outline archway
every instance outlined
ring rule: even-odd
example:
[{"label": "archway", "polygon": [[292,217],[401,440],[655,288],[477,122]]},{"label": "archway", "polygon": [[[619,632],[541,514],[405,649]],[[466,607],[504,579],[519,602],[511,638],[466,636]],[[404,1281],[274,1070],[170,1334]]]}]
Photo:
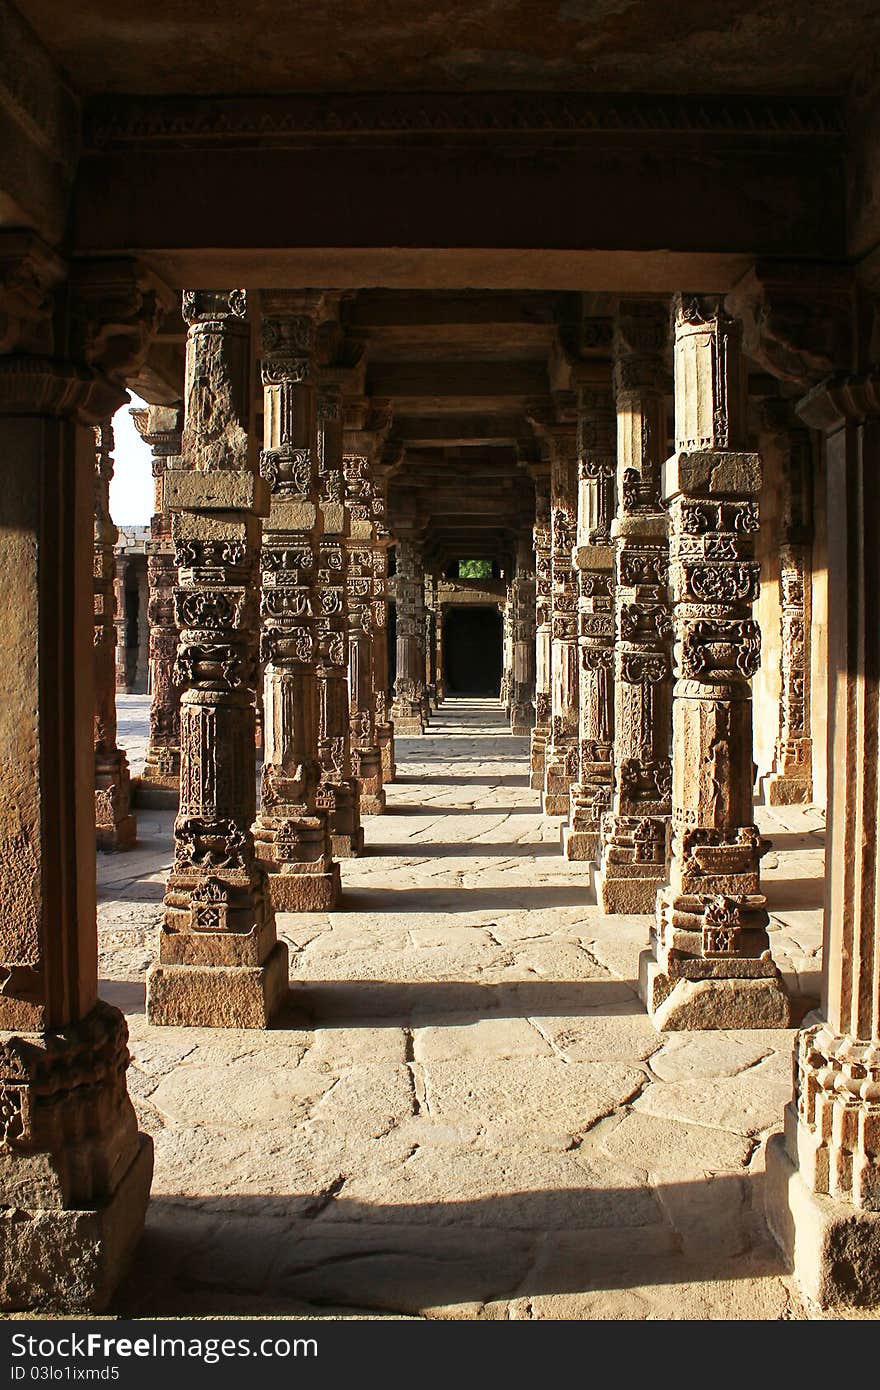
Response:
[{"label": "archway", "polygon": [[469,605],[447,610],[444,616],[444,673],[447,691],[451,694],[499,695],[502,667],[502,620],[497,608],[490,605]]}]

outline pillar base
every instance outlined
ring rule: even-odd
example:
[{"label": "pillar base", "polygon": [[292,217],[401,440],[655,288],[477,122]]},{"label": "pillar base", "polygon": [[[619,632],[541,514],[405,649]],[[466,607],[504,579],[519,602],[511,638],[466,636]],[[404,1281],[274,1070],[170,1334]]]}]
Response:
[{"label": "pillar base", "polygon": [[570,798],[568,787],[563,790],[542,791],[542,813],[548,817],[569,816]]},{"label": "pillar base", "polygon": [[383,785],[395,781],[396,773],[394,738],[395,729],[392,723],[377,723],[376,730],[376,736],[381,758],[382,776]]},{"label": "pillar base", "polygon": [[[570,824],[566,824],[561,827],[561,844],[562,852],[568,860],[581,862],[594,860],[598,852],[600,837],[598,831],[583,831],[572,828]],[[544,814],[553,814],[548,811]]]},{"label": "pillar base", "polygon": [[365,792],[362,786],[360,796],[360,809],[362,814],[369,815],[379,815],[384,814],[386,807],[386,798],[383,788],[376,792]]},{"label": "pillar base", "polygon": [[359,825],[354,831],[338,834],[332,832],[330,837],[332,853],[335,859],[343,859],[357,857],[363,852],[364,844],[364,834],[363,827]]},{"label": "pillar base", "polygon": [[[769,1140],[766,1154],[765,1213],[769,1230],[782,1250],[803,1293],[822,1308],[880,1306],[880,1213],[854,1208],[851,1203],[811,1191],[788,1152],[784,1135],[776,1134]],[[786,1113],[787,1124],[797,1119]]]},{"label": "pillar base", "polygon": [[395,716],[394,723],[395,731],[395,735],[407,737],[418,736],[424,734],[424,726],[421,717]]},{"label": "pillar base", "polygon": [[277,942],[261,966],[219,966],[154,964],[147,977],[147,1016],[150,1023],[157,1026],[266,1028],[288,995],[288,948],[283,942]]},{"label": "pillar base", "polygon": [[339,866],[335,861],[330,867],[319,872],[288,873],[280,872],[267,872],[266,885],[270,906],[275,913],[333,911],[338,907],[341,895],[341,882]]},{"label": "pillar base", "polygon": [[[790,1001],[778,970],[771,966],[772,973],[708,978],[673,978],[662,969],[651,948],[640,953],[638,992],[655,1027],[660,1031],[701,1030],[740,1028],[786,1028],[790,1026]],[[743,961],[741,965],[765,966],[763,961]]]},{"label": "pillar base", "polygon": [[9,1207],[0,1211],[0,1308],[4,1312],[25,1312],[55,1314],[83,1314],[103,1311],[124,1274],[143,1231],[153,1171],[153,1142],[148,1136],[140,1135],[137,1153],[109,1200],[99,1208],[27,1210]]},{"label": "pillar base", "polygon": [[783,775],[772,772],[763,779],[764,802],[770,806],[807,805],[812,803],[812,781]]},{"label": "pillar base", "polygon": [[617,871],[614,875],[609,874],[607,867],[603,865],[597,869],[594,883],[598,904],[603,912],[610,915],[623,914],[655,914],[657,892],[669,881],[664,868],[660,876],[621,875],[619,865],[614,866]]},{"label": "pillar base", "polygon": [[101,851],[123,851],[133,848],[137,839],[137,828],[136,819],[133,814],[129,814],[111,825],[96,825],[96,848]]}]

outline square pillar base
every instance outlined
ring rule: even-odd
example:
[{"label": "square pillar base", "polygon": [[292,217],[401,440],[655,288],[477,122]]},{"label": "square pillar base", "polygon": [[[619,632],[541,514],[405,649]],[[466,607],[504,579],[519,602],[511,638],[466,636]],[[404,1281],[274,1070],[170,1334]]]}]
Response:
[{"label": "square pillar base", "polygon": [[134,847],[137,839],[137,831],[136,816],[129,814],[117,821],[112,825],[102,825],[96,826],[96,848],[101,851],[123,851]]},{"label": "square pillar base", "polygon": [[366,792],[361,786],[360,799],[360,810],[363,815],[379,815],[384,814],[386,807],[386,799],[384,789],[381,789],[377,792]]},{"label": "square pillar base", "polygon": [[333,911],[338,907],[341,895],[341,882],[339,865],[334,862],[327,870],[311,873],[295,873],[269,872],[265,877],[271,909],[276,913],[315,912]]},{"label": "square pillar base", "polygon": [[811,1191],[788,1152],[783,1134],[776,1134],[769,1140],[766,1154],[765,1211],[768,1227],[786,1258],[804,1295],[822,1308],[880,1306],[880,1212],[865,1211],[830,1196]]},{"label": "square pillar base", "polygon": [[[656,909],[656,897],[659,890],[668,880],[665,868],[660,871],[660,876],[649,876],[641,875],[621,876],[618,871],[612,875],[604,864],[597,869],[594,883],[598,905],[604,913],[611,915],[622,914],[654,914]],[[621,866],[615,865],[615,869],[619,870]]]},{"label": "square pillar base", "polygon": [[564,790],[542,791],[542,813],[548,817],[568,816],[570,805],[570,795],[567,786]]},{"label": "square pillar base", "polygon": [[332,853],[335,859],[341,859],[357,857],[363,852],[364,844],[364,834],[363,827],[359,825],[355,831],[340,834],[332,833],[330,837]]},{"label": "square pillar base", "polygon": [[560,835],[562,854],[570,861],[588,862],[594,860],[598,852],[600,839],[598,831],[581,831],[572,828],[570,824],[566,824],[561,827]]},{"label": "square pillar base", "polygon": [[423,721],[419,716],[415,718],[403,716],[395,716],[394,721],[395,736],[411,737],[416,736],[421,736],[424,732]]},{"label": "square pillar base", "polygon": [[157,1026],[266,1028],[288,996],[288,948],[283,942],[277,942],[261,966],[219,966],[155,964],[147,976],[147,1016],[150,1023]]},{"label": "square pillar base", "polygon": [[812,802],[812,780],[790,777],[783,774],[771,773],[764,780],[764,795],[766,804],[770,806],[807,805]]},{"label": "square pillar base", "polygon": [[651,948],[640,953],[638,992],[657,1031],[702,1030],[752,1028],[786,1028],[790,1026],[790,1000],[778,971],[772,974],[752,977],[732,976],[724,978],[672,979],[659,965]]},{"label": "square pillar base", "polygon": [[107,1203],[98,1208],[79,1210],[56,1209],[28,1210],[7,1207],[0,1212],[0,1309],[8,1313],[83,1314],[103,1311],[125,1273],[143,1230],[153,1171],[153,1144],[150,1138],[140,1134],[138,1152]]}]

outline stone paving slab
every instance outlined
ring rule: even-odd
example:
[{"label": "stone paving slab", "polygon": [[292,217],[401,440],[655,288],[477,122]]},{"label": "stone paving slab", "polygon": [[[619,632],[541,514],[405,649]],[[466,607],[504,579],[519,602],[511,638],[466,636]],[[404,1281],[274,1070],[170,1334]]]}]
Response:
[{"label": "stone paving slab", "polygon": [[[131,1030],[131,1088],[143,1126],[156,1143],[156,1171],[145,1239],[112,1311],[132,1315],[375,1314],[449,1318],[784,1318],[808,1316],[760,1219],[764,1140],[780,1125],[790,1087],[791,1030],[657,1035],[635,993],[638,954],[648,939],[649,917],[604,917],[597,909],[589,872],[559,854],[559,822],[545,820],[527,783],[527,740],[511,738],[494,702],[460,700],[442,705],[427,737],[397,741],[400,780],[388,788],[388,815],[365,818],[367,853],[343,864],[344,901],[337,913],[281,916],[278,929],[291,948],[291,1009],[271,1032],[150,1028],[144,1018],[144,976],[155,951],[173,821],[171,812],[142,811],[136,851],[99,857],[102,993],[125,1009]],[[812,808],[759,808],[775,950],[792,983],[814,984],[821,944],[822,818]],[[122,738],[145,741],[145,724],[133,706]]]}]

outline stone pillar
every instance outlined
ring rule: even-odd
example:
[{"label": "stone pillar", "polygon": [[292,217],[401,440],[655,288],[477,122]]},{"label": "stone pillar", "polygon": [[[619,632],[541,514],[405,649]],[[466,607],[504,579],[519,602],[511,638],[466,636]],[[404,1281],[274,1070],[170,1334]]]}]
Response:
[{"label": "stone pillar", "polygon": [[317,804],[327,812],[333,855],[344,858],[357,856],[363,849],[363,831],[360,821],[359,787],[352,770],[349,698],[349,676],[347,582],[351,518],[346,504],[343,464],[343,402],[340,387],[327,381],[318,392],[318,483],[322,521],[319,537],[316,600],[317,671],[319,711],[318,751],[321,770]]},{"label": "stone pillar", "polygon": [[114,445],[112,426],[108,420],[95,428],[94,515],[94,630],[95,686],[94,741],[95,755],[95,819],[97,848],[102,850],[127,849],[134,845],[136,838],[136,820],[131,811],[130,773],[127,756],[117,745],[116,682],[115,576],[116,570],[114,546],[119,535],[109,511],[109,488],[113,473],[112,449]]},{"label": "stone pillar", "polygon": [[502,642],[502,666],[499,693],[499,702],[505,714],[510,718],[513,690],[513,581],[506,585],[504,601],[498,604],[501,620]]},{"label": "stone pillar", "polygon": [[529,539],[521,538],[517,545],[515,573],[513,582],[512,621],[513,654],[510,711],[511,732],[515,736],[529,737],[535,722],[535,634],[536,602],[535,558]]},{"label": "stone pillar", "polygon": [[388,552],[393,542],[387,526],[387,482],[378,469],[374,469],[372,488],[373,517],[375,525],[375,542],[373,552],[372,654],[372,674],[375,703],[375,729],[381,759],[383,786],[393,782],[396,775],[395,748],[394,742],[395,728],[390,716],[388,628]]},{"label": "stone pillar", "polygon": [[268,489],[257,471],[248,433],[250,395],[249,342],[245,291],[184,291],[183,316],[188,325],[184,429],[180,466],[166,469],[163,504],[170,510],[179,581],[175,593],[175,618],[180,635],[176,675],[183,688],[180,709],[180,804],[175,826],[174,863],[167,881],[159,960],[148,976],[147,1009],[151,1023],[184,1026],[264,1027],[288,993],[287,947],[276,939],[274,916],[251,830],[255,814],[255,697],[259,671],[257,567],[260,553],[260,517],[268,512]]},{"label": "stone pillar", "polygon": [[599,361],[573,368],[573,382],[577,387],[578,411],[577,471],[578,489],[576,547],[574,555],[577,590],[577,651],[579,670],[578,775],[570,790],[569,823],[563,828],[562,843],[567,859],[585,861],[597,858],[603,817],[611,805],[614,704],[613,663],[614,659],[613,554],[611,527],[615,505],[614,410],[610,364]]},{"label": "stone pillar", "polygon": [[425,681],[426,719],[438,705],[437,686],[437,662],[436,577],[432,574],[426,574],[425,579]]},{"label": "stone pillar", "polygon": [[551,518],[549,478],[539,473],[535,478],[536,517],[533,535],[535,559],[535,721],[530,740],[530,787],[535,790],[542,790],[544,783],[546,746],[550,731],[551,695],[552,573]]},{"label": "stone pillar", "polygon": [[623,301],[615,323],[615,372],[618,460],[618,511],[611,530],[615,543],[615,607],[616,629],[614,781],[611,811],[603,823],[602,861],[597,878],[597,900],[605,913],[653,913],[657,892],[667,881],[667,833],[671,810],[672,673],[671,668],[672,617],[668,589],[668,518],[661,499],[661,473],[666,450],[666,371],[662,357],[668,335],[668,306]]},{"label": "stone pillar", "polygon": [[316,615],[321,606],[318,578],[318,550],[323,514],[319,506],[316,377],[314,357],[315,326],[323,297],[281,291],[263,294],[262,373],[264,392],[264,445],[259,466],[272,494],[269,515],[262,531],[261,657],[264,663],[263,733],[264,756],[259,817],[254,829],[258,856],[266,869],[271,900],[276,911],[327,911],[338,905],[340,890],[339,868],[332,856],[326,808],[318,803],[321,768],[318,755],[319,713],[317,664],[318,634]]},{"label": "stone pillar", "polygon": [[174,614],[174,589],[177,579],[171,518],[163,503],[164,474],[170,462],[179,467],[183,421],[182,406],[151,406],[130,411],[139,434],[152,449],[157,501],[151,525],[151,538],[146,544],[149,596],[148,613],[150,633],[150,733],[141,785],[141,797],[147,790],[151,796],[166,794],[166,801],[177,801],[180,769],[180,741],[179,726],[180,690],[175,675],[178,635]]},{"label": "stone pillar", "polygon": [[810,688],[811,656],[812,489],[813,447],[809,431],[790,427],[790,407],[786,402],[766,401],[762,413],[762,443],[775,449],[781,465],[782,489],[781,507],[782,541],[779,553],[779,574],[781,617],[781,687],[778,730],[773,770],[764,782],[765,797],[769,805],[807,804],[812,800],[812,754]]},{"label": "stone pillar", "polygon": [[115,681],[117,690],[126,693],[130,690],[127,649],[127,613],[126,580],[129,561],[127,556],[117,553],[115,557],[115,578],[114,582],[115,594]]},{"label": "stone pillar", "polygon": [[670,573],[674,614],[676,678],[673,694],[672,846],[669,885],[659,892],[652,948],[641,957],[640,992],[658,1029],[787,1026],[788,996],[770,955],[765,902],[759,883],[760,838],[753,821],[751,679],[760,660],[760,632],[751,615],[760,570],[752,555],[761,479],[761,458],[743,448],[745,397],[738,322],[727,317],[719,301],[678,297],[675,320],[675,453],[663,466],[663,494],[670,511]]},{"label": "stone pillar", "polygon": [[147,570],[146,565],[137,567],[137,600],[138,604],[137,619],[138,640],[134,680],[134,688],[139,693],[147,693],[149,684],[149,659],[150,641],[148,612],[149,600]]},{"label": "stone pillar", "polygon": [[369,454],[348,453],[344,455],[346,502],[350,517],[347,591],[351,757],[359,791],[361,811],[366,814],[383,814],[385,807],[381,755],[376,732],[376,704],[373,683],[373,579],[375,528],[373,520]]},{"label": "stone pillar", "polygon": [[446,698],[444,642],[444,626],[446,611],[439,594],[440,580],[436,579],[435,584],[436,602],[434,618],[435,646],[435,685],[438,705]]},{"label": "stone pillar", "polygon": [[545,752],[545,773],[542,808],[547,816],[568,816],[571,784],[578,778],[578,713],[579,691],[577,631],[577,573],[573,561],[577,524],[577,468],[575,426],[558,425],[545,427],[550,449],[551,473],[551,706],[549,735]]},{"label": "stone pillar", "polygon": [[395,577],[397,664],[392,715],[396,735],[422,735],[426,721],[424,572],[420,545],[411,538],[400,537],[397,544],[397,565]]},{"label": "stone pillar", "polygon": [[0,801],[0,1200],[0,1308],[7,1312],[86,1313],[104,1308],[142,1233],[152,1171],[152,1141],[140,1135],[126,1089],[127,1027],[120,1012],[97,998],[94,772],[95,673],[94,604],[95,437],[73,422],[109,419],[126,397],[103,373],[54,355],[54,290],[65,272],[58,258],[31,233],[15,232],[0,237],[0,578],[3,661],[0,665],[0,760],[4,793]]},{"label": "stone pillar", "polygon": [[775,1136],[767,1147],[767,1220],[806,1293],[821,1306],[880,1303],[880,949],[880,697],[880,546],[880,374],[865,376],[831,378],[807,395],[797,408],[806,423],[825,432],[829,553],[829,841],[827,850],[821,1022],[808,1027],[797,1037],[794,1098],[786,1111],[784,1136]]}]

